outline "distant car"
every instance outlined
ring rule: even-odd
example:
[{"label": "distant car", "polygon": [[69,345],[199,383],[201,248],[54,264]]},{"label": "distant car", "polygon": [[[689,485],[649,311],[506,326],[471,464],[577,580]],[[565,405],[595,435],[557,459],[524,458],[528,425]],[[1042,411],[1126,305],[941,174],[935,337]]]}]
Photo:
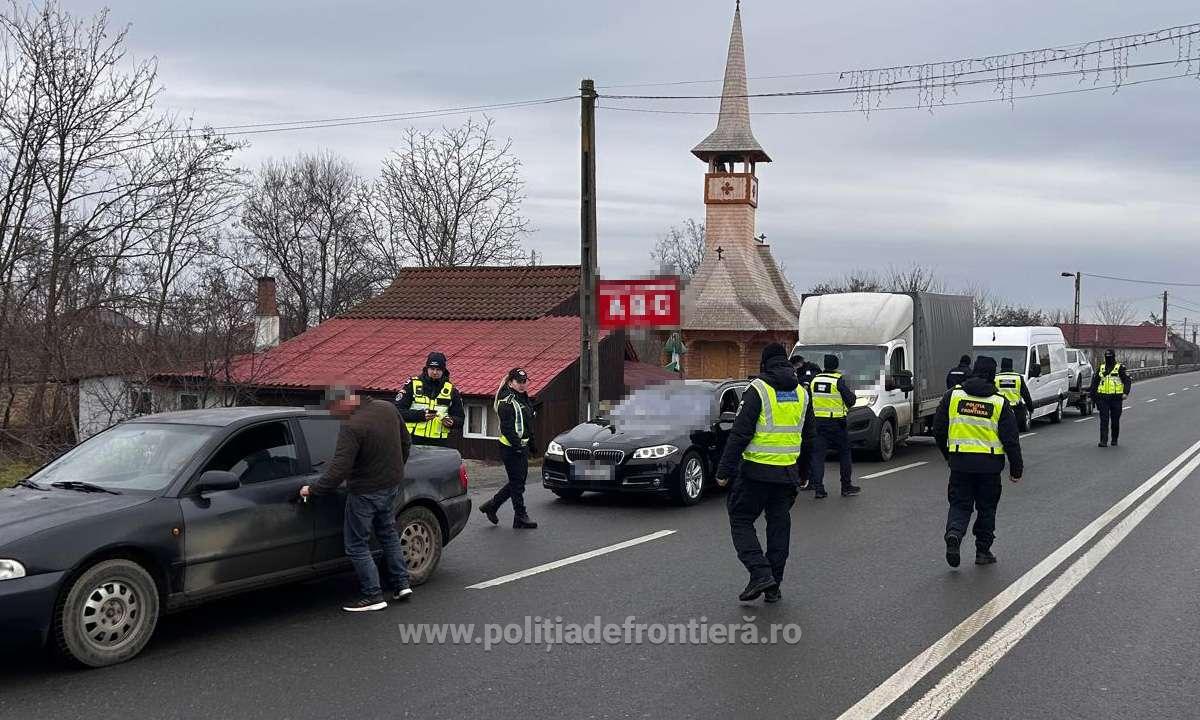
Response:
[{"label": "distant car", "polygon": [[[116,426],[87,440],[11,489],[0,491],[0,635],[8,639],[28,631],[81,665],[99,667],[125,661],[139,653],[151,637],[160,614],[239,592],[344,571],[351,567],[342,550],[344,491],[301,502],[298,493],[332,457],[340,422],[327,413],[296,408],[228,408],[144,416]],[[470,514],[466,470],[453,449],[413,447],[396,516],[413,585],[426,581],[439,563],[443,546],[463,529]]]},{"label": "distant car", "polygon": [[719,382],[679,381],[648,387],[634,393],[612,411],[611,417],[579,425],[549,442],[543,462],[543,485],[561,498],[576,499],[586,491],[669,495],[684,506],[697,503],[712,480],[748,380]]},{"label": "distant car", "polygon": [[1090,388],[1094,370],[1085,352],[1074,348],[1067,348],[1066,353],[1069,372],[1069,403],[1077,408],[1081,415],[1090,415],[1094,410],[1094,403],[1090,393]]}]

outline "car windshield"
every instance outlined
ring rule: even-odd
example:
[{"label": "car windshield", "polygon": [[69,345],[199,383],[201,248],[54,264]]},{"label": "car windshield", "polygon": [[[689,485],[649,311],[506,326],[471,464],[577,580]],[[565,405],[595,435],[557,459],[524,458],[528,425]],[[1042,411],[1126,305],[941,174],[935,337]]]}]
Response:
[{"label": "car windshield", "polygon": [[165,489],[200,448],[215,432],[215,428],[175,424],[127,423],[107,430],[77,446],[29,478],[40,486],[50,486],[55,483],[72,483],[85,482],[116,491],[159,491]]},{"label": "car windshield", "polygon": [[675,435],[711,428],[714,422],[714,391],[711,386],[677,381],[672,381],[637,390],[611,411],[611,422],[616,430],[642,432],[650,434]]},{"label": "car windshield", "polygon": [[823,367],[823,359],[825,355],[833,355],[839,358],[839,371],[843,376],[851,390],[867,390],[879,386],[884,367],[885,348],[880,346],[802,346],[797,348],[807,361]]},{"label": "car windshield", "polygon": [[985,356],[994,358],[999,372],[1005,358],[1012,360],[1012,370],[1026,375],[1028,367],[1029,348],[1021,346],[976,346],[974,350],[974,357]]}]

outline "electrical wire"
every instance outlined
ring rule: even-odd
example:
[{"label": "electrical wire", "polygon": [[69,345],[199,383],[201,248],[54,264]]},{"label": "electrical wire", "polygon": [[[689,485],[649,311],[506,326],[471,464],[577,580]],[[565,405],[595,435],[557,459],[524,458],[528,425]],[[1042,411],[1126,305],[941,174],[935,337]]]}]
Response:
[{"label": "electrical wire", "polygon": [[1104,279],[1115,281],[1164,286],[1181,287],[1200,287],[1200,283],[1168,282],[1137,279],[1106,275],[1093,273],[1083,272],[1083,276]]},{"label": "electrical wire", "polygon": [[[925,104],[871,108],[870,112],[919,109],[924,110],[936,108],[1002,102],[1092,92],[1111,89],[1108,85],[1012,96],[961,101]],[[754,111],[754,117],[765,116],[793,116],[843,114],[849,113],[864,114],[866,110],[859,108],[800,111]],[[654,114],[718,116],[720,112],[702,111],[684,111],[599,105],[596,107],[608,110]],[[1190,73],[1125,82],[1122,87],[1139,85],[1168,80],[1195,77]]]}]

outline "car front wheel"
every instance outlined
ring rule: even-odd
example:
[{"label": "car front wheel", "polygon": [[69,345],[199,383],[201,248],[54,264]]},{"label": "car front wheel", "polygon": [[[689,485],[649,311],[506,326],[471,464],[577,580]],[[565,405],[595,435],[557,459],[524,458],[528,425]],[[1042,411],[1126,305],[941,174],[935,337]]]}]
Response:
[{"label": "car front wheel", "polygon": [[410,577],[410,585],[415,586],[425,583],[432,575],[440,561],[443,547],[443,541],[440,523],[432,511],[425,507],[415,506],[404,510],[397,516],[396,525],[401,541],[402,549]]},{"label": "car front wheel", "polygon": [[100,562],[89,568],[76,578],[58,606],[55,621],[55,637],[58,650],[70,661],[88,667],[102,667],[123,662],[136,656],[146,645],[153,633],[159,616],[160,600],[156,583],[144,567],[130,560],[114,559]]},{"label": "car front wheel", "polygon": [[706,473],[703,459],[694,451],[689,451],[683,458],[679,467],[679,479],[673,493],[678,503],[687,506],[697,504],[703,495],[706,478]]}]

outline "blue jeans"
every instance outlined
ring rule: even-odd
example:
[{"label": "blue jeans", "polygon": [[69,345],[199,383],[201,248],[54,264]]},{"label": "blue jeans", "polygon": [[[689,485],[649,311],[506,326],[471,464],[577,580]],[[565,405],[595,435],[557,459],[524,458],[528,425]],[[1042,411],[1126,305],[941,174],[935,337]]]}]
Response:
[{"label": "blue jeans", "polygon": [[361,495],[347,494],[345,507],[344,538],[345,552],[354,565],[364,597],[374,597],[381,594],[380,577],[369,544],[372,527],[382,551],[383,559],[393,583],[392,589],[397,590],[409,587],[409,575],[402,551],[401,541],[395,525],[395,509],[398,503],[400,490],[399,486],[387,490]]}]

